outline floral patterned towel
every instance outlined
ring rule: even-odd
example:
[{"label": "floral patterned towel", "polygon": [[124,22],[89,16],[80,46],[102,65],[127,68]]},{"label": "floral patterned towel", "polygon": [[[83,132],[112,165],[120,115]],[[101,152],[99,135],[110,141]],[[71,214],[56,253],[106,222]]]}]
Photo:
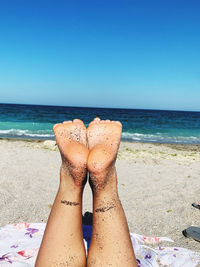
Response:
[{"label": "floral patterned towel", "polygon": [[[19,224],[14,224],[5,226],[0,229],[0,266],[13,266],[17,267],[24,266],[34,266],[46,224],[42,223],[21,223]],[[195,252],[183,248],[165,247],[161,247],[160,243],[163,241],[174,242],[170,239],[165,237],[147,237],[140,235],[131,233],[132,242],[135,252],[137,258],[138,266],[147,267],[167,266],[176,267],[195,267],[200,261],[200,253]],[[83,233],[86,249],[88,249],[90,243],[92,227],[87,225],[83,225]],[[158,244],[158,248],[150,248],[151,244]]]}]

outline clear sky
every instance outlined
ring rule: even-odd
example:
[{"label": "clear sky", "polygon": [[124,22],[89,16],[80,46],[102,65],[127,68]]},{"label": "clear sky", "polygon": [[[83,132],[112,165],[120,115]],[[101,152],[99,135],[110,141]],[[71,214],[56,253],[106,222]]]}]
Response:
[{"label": "clear sky", "polygon": [[45,104],[75,106],[112,107],[160,109],[191,110],[200,111],[200,0],[194,0],[99,0],[9,0],[0,0],[0,103],[9,103]]}]

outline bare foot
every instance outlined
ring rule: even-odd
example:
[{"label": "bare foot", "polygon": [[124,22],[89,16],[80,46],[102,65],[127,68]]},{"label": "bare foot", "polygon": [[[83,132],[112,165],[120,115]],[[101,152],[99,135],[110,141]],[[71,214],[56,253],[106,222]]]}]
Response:
[{"label": "bare foot", "polygon": [[122,127],[121,123],[117,121],[103,120],[96,118],[90,124],[87,130],[87,134],[88,144],[90,152],[88,157],[87,166],[88,170],[90,173],[90,184],[93,190],[97,191],[105,187],[109,180],[112,175],[116,177],[115,172],[115,162],[120,142]]},{"label": "bare foot", "polygon": [[87,177],[87,164],[88,150],[86,146],[86,129],[84,124],[80,119],[76,119],[72,121],[66,121],[62,123],[54,125],[53,130],[55,134],[57,144],[61,154],[62,160],[61,172],[63,171],[67,176],[71,176],[76,185],[82,186],[86,183]]}]

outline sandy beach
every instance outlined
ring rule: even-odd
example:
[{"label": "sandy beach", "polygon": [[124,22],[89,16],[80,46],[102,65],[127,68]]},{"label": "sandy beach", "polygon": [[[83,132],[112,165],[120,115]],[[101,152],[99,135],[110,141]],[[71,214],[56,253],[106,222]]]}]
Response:
[{"label": "sandy beach", "polygon": [[[186,238],[182,234],[182,230],[192,225],[200,227],[200,210],[196,209],[191,206],[192,202],[200,201],[200,186],[199,182],[200,172],[200,145],[175,145],[143,143],[130,143],[122,142],[119,150],[117,162],[118,183],[119,193],[127,218],[130,230],[132,232],[149,236],[165,236],[169,237],[175,241],[173,246],[179,246],[197,251],[200,251],[200,243]],[[46,222],[59,185],[59,170],[61,161],[60,156],[54,141],[7,140],[5,139],[0,139],[0,209],[1,217],[0,224],[1,226],[12,223],[23,222]],[[83,212],[88,211],[92,211],[92,196],[90,188],[87,183],[84,194],[84,199]],[[166,246],[172,246],[169,242]]]}]

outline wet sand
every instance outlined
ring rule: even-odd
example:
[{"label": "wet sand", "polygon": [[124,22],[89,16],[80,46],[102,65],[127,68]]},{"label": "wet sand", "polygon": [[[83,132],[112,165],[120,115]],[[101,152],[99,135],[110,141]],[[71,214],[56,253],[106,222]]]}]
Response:
[{"label": "wet sand", "polygon": [[[192,225],[200,227],[200,210],[194,208],[190,205],[196,201],[200,201],[200,145],[172,145],[122,142],[119,150],[117,162],[118,182],[120,198],[127,216],[130,231],[149,236],[166,236],[171,238],[175,241],[173,245],[188,248],[196,251],[200,251],[200,243],[186,238],[182,234],[182,230]],[[0,210],[1,216],[0,225],[19,222],[46,222],[59,185],[59,169],[61,161],[60,156],[54,141],[9,140],[5,139],[0,139]],[[92,195],[89,187],[87,184],[84,194],[84,205],[83,212],[88,211],[92,211]],[[167,243],[165,244],[170,246],[173,244]]]}]

